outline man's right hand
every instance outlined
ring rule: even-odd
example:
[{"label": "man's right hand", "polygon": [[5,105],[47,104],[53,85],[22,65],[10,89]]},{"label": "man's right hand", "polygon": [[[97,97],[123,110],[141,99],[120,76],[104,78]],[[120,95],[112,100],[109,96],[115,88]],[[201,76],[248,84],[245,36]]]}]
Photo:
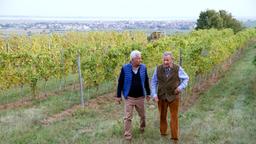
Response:
[{"label": "man's right hand", "polygon": [[115,100],[117,104],[121,104],[122,98],[120,97],[116,97]]}]

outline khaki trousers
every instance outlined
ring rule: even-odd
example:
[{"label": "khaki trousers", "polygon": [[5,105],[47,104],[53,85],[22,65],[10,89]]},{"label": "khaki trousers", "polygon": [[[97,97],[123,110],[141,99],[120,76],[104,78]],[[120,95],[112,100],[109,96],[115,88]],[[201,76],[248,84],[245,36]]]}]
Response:
[{"label": "khaki trousers", "polygon": [[138,114],[140,118],[140,130],[143,131],[144,131],[145,125],[145,115],[144,100],[144,96],[142,96],[137,98],[129,97],[125,101],[125,109],[124,126],[124,133],[125,139],[132,139],[132,125],[133,111],[134,107],[138,113]]}]

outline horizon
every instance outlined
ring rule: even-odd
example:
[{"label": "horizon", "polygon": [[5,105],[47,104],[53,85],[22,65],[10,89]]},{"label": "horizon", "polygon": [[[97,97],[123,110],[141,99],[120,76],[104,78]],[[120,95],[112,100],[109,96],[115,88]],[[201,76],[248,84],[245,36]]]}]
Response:
[{"label": "horizon", "polygon": [[5,18],[8,19],[21,19],[25,20],[30,19],[57,19],[64,20],[62,19],[73,20],[71,19],[75,20],[79,19],[84,20],[88,20],[86,19],[93,20],[127,20],[132,20],[130,21],[137,20],[150,20],[148,21],[154,20],[158,21],[158,20],[162,21],[160,20],[195,20],[198,18],[196,17],[114,17],[116,16],[111,17],[107,17],[91,16],[86,17],[84,16],[25,16],[27,15],[21,16],[14,16],[16,15],[10,16],[0,15],[0,20]]},{"label": "horizon", "polygon": [[[3,20],[12,20],[16,21],[20,20],[27,21],[31,20],[40,21],[40,20],[45,21],[75,21],[79,20],[84,21],[124,21],[195,21],[199,18],[197,17],[100,17],[94,16],[90,17],[76,16],[13,16],[0,15],[0,21]],[[256,20],[256,16],[254,17],[234,17],[237,19],[242,21],[245,20]]]}]

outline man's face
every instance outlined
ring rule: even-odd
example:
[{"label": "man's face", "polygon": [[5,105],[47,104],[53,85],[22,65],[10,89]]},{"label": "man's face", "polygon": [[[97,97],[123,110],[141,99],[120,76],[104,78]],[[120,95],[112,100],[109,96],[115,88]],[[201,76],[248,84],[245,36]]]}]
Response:
[{"label": "man's face", "polygon": [[137,55],[136,57],[132,59],[132,62],[133,66],[139,66],[141,64],[142,60],[141,56]]},{"label": "man's face", "polygon": [[164,67],[170,67],[173,61],[171,56],[169,55],[163,57],[163,61]]}]

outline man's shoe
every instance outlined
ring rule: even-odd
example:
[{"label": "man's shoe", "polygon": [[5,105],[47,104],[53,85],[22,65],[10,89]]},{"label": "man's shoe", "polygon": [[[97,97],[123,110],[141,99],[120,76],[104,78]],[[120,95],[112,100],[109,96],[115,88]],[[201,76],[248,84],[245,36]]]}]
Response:
[{"label": "man's shoe", "polygon": [[131,144],[132,140],[133,139],[125,139],[125,144]]},{"label": "man's shoe", "polygon": [[161,136],[165,137],[169,135],[167,134],[161,134]]},{"label": "man's shoe", "polygon": [[172,143],[174,144],[178,144],[178,138],[171,138]]}]

